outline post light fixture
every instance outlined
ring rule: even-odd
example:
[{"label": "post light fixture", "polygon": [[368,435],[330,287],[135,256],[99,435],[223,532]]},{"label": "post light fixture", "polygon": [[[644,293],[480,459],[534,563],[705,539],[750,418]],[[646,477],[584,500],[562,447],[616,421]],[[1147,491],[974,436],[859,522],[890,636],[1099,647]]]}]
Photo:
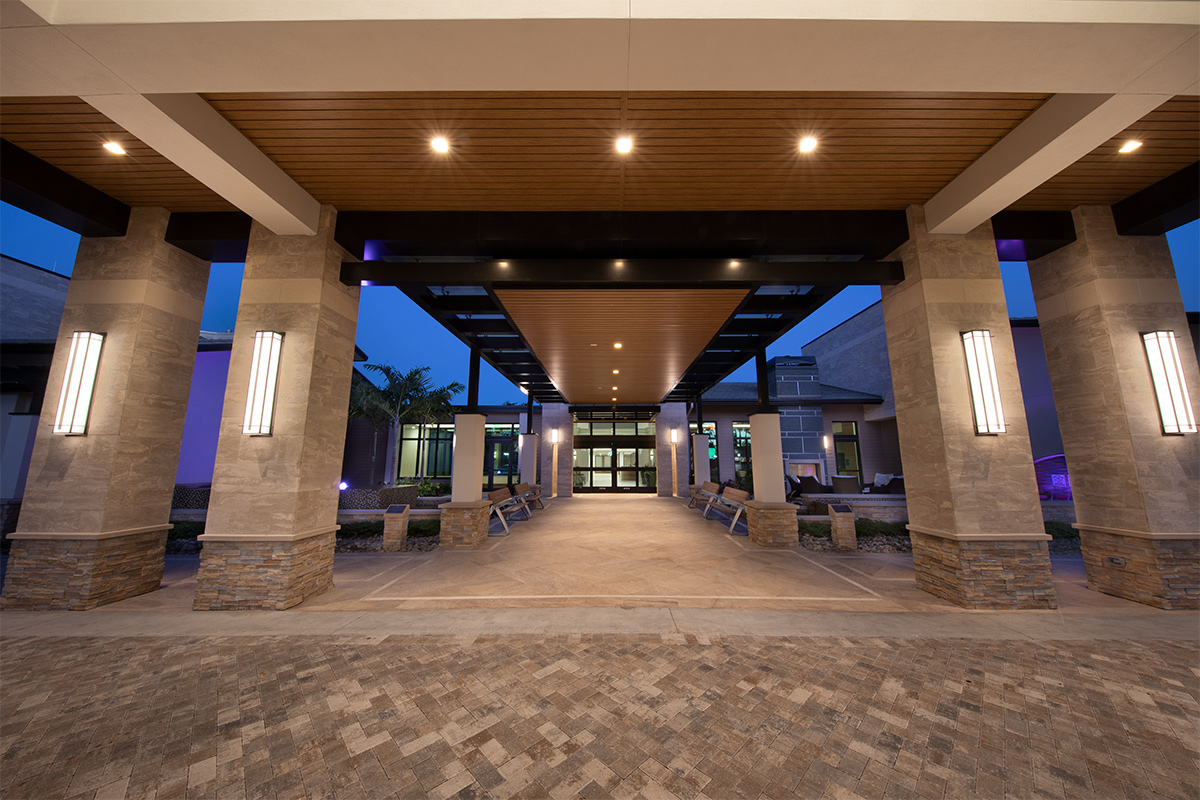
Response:
[{"label": "post light fixture", "polygon": [[671,429],[671,443],[675,445],[678,441],[678,429]]},{"label": "post light fixture", "polygon": [[991,435],[1006,432],[990,334],[988,330],[961,332],[966,361],[976,435]]},{"label": "post light fixture", "polygon": [[559,443],[559,430],[556,428],[551,430],[551,441],[554,445]]},{"label": "post light fixture", "polygon": [[1198,432],[1176,342],[1175,331],[1149,331],[1141,334],[1146,353],[1164,435],[1179,435]]},{"label": "post light fixture", "polygon": [[255,335],[248,394],[243,429],[243,434],[255,436],[270,436],[272,432],[283,333],[270,331],[257,331]]},{"label": "post light fixture", "polygon": [[67,364],[53,428],[53,433],[69,435],[86,435],[91,402],[98,371],[98,366],[105,335],[97,332],[76,331],[72,335]]}]

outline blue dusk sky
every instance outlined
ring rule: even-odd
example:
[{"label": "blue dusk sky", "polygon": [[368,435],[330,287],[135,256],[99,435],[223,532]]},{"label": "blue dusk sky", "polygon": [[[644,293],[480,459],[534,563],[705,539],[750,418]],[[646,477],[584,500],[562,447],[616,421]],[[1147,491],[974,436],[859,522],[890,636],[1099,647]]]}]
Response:
[{"label": "blue dusk sky", "polygon": [[[369,356],[369,363],[386,363],[403,370],[416,366],[429,366],[436,385],[467,381],[469,349],[394,287],[362,287],[356,344]],[[71,275],[80,236],[5,203],[0,203],[0,253],[66,275]],[[767,356],[800,355],[802,346],[880,299],[880,287],[849,287],[770,346]],[[213,263],[201,328],[211,331],[231,330],[234,326],[243,265],[239,263]],[[1186,311],[1200,311],[1200,221],[1194,221],[1167,234]],[[1000,262],[1011,317],[1036,317],[1026,262]],[[484,362],[481,371],[480,399],[482,403],[524,402],[524,396],[507,380]],[[752,361],[733,373],[728,380],[753,381]]]}]

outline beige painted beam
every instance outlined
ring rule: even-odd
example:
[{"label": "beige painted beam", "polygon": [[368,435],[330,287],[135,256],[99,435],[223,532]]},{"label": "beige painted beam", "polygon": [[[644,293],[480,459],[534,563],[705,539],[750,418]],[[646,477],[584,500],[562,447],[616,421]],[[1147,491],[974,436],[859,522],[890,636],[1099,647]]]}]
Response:
[{"label": "beige painted beam", "polygon": [[145,95],[133,94],[99,94],[82,98],[114,122],[246,213],[276,235],[311,235],[316,232],[320,213],[320,204],[277,166],[205,101],[196,94]]}]

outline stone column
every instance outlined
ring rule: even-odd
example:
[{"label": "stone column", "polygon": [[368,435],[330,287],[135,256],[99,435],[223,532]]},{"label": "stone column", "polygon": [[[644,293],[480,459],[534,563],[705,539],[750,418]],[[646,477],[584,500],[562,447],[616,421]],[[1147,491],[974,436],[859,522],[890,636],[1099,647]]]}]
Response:
[{"label": "stone column", "polygon": [[[907,500],[918,587],[963,606],[979,608],[1053,608],[1057,606],[1028,436],[1006,304],[990,221],[965,235],[928,235],[922,207],[908,208],[910,240],[889,258],[903,258],[906,279],[899,285],[883,288],[883,307],[907,492]],[[977,437],[974,430],[961,331],[990,330],[1007,433]]]},{"label": "stone column", "polygon": [[519,452],[518,463],[521,481],[532,486],[537,484],[537,472],[539,452],[539,435],[532,433],[520,434],[519,441]]},{"label": "stone column", "polygon": [[787,502],[783,468],[782,432],[779,412],[761,411],[749,415],[751,437],[751,461],[753,473],[754,500],[747,504],[746,516],[750,541],[760,546],[773,547],[799,546],[797,507]]},{"label": "stone column", "polygon": [[[688,433],[686,403],[664,403],[660,407],[656,420],[656,471],[657,495],[661,497],[688,496],[687,481],[688,477],[687,452],[684,440]],[[678,441],[672,449],[671,430],[676,430]]]},{"label": "stone column", "polygon": [[[15,534],[3,595],[4,608],[86,609],[157,589],[162,577],[164,548],[208,275],[208,264],[164,242],[169,213],[162,209],[134,208],[125,237],[82,239],[66,301],[28,475],[18,529]],[[74,331],[105,333],[86,436],[64,436],[52,431]]]},{"label": "stone column", "polygon": [[[193,609],[203,610],[285,609],[331,587],[338,493],[357,320],[359,288],[340,283],[340,264],[350,256],[333,239],[336,211],[323,206],[316,236],[277,236],[255,222],[251,230],[223,408],[210,502]],[[243,435],[255,332],[264,330],[283,333],[273,430],[270,436]]]},{"label": "stone column", "polygon": [[1174,330],[1194,410],[1200,400],[1200,375],[1166,238],[1118,236],[1109,207],[1087,205],[1073,211],[1077,241],[1028,265],[1072,487],[1089,588],[1166,609],[1198,608],[1200,592],[1200,435],[1163,435],[1141,333],[1156,330]]},{"label": "stone column", "polygon": [[440,505],[441,513],[441,547],[471,547],[486,541],[490,509],[490,501],[481,498],[484,461],[486,415],[477,413],[463,413],[455,415],[451,487],[451,501]]},{"label": "stone column", "polygon": [[[541,450],[542,493],[548,497],[570,497],[573,493],[573,425],[568,405],[563,404],[544,404],[542,408],[541,427],[541,436],[545,443]],[[555,429],[559,438],[557,446],[553,441]]]},{"label": "stone column", "polygon": [[695,433],[692,437],[693,459],[693,469],[696,486],[711,480],[711,469],[709,455],[709,441],[708,436]]}]

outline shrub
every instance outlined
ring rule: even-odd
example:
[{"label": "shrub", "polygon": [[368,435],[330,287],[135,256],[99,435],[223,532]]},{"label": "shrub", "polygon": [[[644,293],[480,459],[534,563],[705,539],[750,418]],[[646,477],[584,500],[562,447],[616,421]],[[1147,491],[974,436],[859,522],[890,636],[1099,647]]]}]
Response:
[{"label": "shrub", "polygon": [[1076,540],[1080,538],[1078,530],[1067,523],[1056,521],[1044,521],[1045,532],[1056,540]]},{"label": "shrub", "polygon": [[885,522],[869,519],[861,518],[855,520],[855,527],[856,535],[867,536],[881,536],[908,539],[909,535],[904,523]]},{"label": "shrub", "polygon": [[431,537],[440,535],[440,520],[434,519],[421,519],[419,520],[410,520],[408,528],[408,536],[415,538]]},{"label": "shrub", "polygon": [[426,480],[417,485],[417,493],[419,497],[436,497],[448,495],[451,487],[445,483]]},{"label": "shrub", "polygon": [[369,521],[348,523],[341,526],[336,535],[339,538],[365,538],[383,535],[384,522],[382,521]]},{"label": "shrub", "polygon": [[168,532],[167,541],[186,540],[194,540],[204,533],[205,527],[205,522],[201,521],[183,521],[172,523],[174,527]]},{"label": "shrub", "polygon": [[831,526],[827,523],[814,522],[802,520],[798,522],[800,536],[807,535],[814,538],[831,538]]}]

